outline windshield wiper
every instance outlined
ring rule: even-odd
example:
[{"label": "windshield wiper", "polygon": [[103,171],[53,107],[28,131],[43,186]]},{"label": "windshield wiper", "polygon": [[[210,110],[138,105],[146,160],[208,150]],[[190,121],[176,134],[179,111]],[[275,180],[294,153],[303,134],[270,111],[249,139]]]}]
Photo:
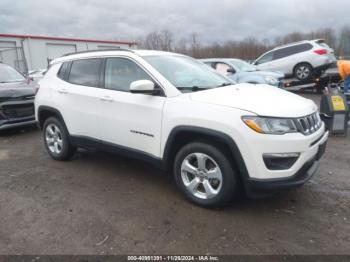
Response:
[{"label": "windshield wiper", "polygon": [[185,90],[194,91],[192,92],[203,90],[210,89],[210,87],[203,87],[193,86],[191,87],[177,87],[177,89],[181,90]]},{"label": "windshield wiper", "polygon": [[222,87],[231,85],[235,85],[233,84],[235,83],[225,82],[223,83],[217,87]]}]

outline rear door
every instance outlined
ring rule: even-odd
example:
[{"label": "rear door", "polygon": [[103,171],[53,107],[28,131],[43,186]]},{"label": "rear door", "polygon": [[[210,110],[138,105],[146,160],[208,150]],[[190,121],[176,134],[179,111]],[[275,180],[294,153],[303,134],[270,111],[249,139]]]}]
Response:
[{"label": "rear door", "polygon": [[[100,97],[99,93],[101,89],[100,87],[100,76],[103,60],[98,58],[93,58],[91,59],[83,59],[64,63],[58,73],[58,77],[61,78],[57,86],[55,86],[56,91],[55,98],[60,111],[66,123],[68,129],[71,135],[78,136],[97,138],[99,134],[100,129],[97,125],[96,113]],[[65,72],[61,72],[61,70],[65,70]]]}]

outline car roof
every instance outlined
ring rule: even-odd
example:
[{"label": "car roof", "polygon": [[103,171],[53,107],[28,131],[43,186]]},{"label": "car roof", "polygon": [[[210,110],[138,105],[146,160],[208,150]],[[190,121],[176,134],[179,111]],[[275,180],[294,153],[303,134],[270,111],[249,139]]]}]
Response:
[{"label": "car roof", "polygon": [[306,43],[316,43],[323,42],[326,40],[322,39],[316,39],[312,40],[304,40],[290,43],[278,46],[271,50],[276,50],[282,48],[296,45]]},{"label": "car roof", "polygon": [[51,65],[67,61],[85,58],[94,57],[103,57],[117,55],[126,55],[135,54],[142,57],[143,56],[147,56],[168,55],[174,55],[183,56],[183,55],[175,53],[153,50],[145,50],[119,49],[112,49],[108,50],[90,50],[81,52],[71,53],[67,54],[55,59],[50,63]]}]

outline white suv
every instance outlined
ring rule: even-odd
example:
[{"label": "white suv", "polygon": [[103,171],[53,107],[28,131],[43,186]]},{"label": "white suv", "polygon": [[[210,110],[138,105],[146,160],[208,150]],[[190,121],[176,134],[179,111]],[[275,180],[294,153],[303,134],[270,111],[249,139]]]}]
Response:
[{"label": "white suv", "polygon": [[280,46],[260,56],[254,63],[260,70],[275,71],[281,71],[287,76],[293,76],[301,80],[307,80],[327,69],[330,65],[336,61],[333,50],[323,40],[319,39],[318,40],[304,41],[288,44],[289,45]]},{"label": "white suv", "polygon": [[52,62],[50,68],[41,82],[35,101],[36,118],[43,131],[43,139],[48,152],[54,160],[67,160],[72,156],[78,147],[95,148],[115,152],[151,162],[167,170],[173,170],[177,185],[187,198],[199,205],[207,207],[222,205],[228,202],[243,188],[249,196],[255,196],[280,189],[303,184],[314,174],[319,164],[319,160],[325,149],[328,133],[320,119],[317,107],[312,101],[268,85],[239,84],[235,85],[230,84],[227,78],[219,75],[205,65],[189,57],[177,54],[156,51],[128,50],[114,50],[79,53],[58,58]]}]

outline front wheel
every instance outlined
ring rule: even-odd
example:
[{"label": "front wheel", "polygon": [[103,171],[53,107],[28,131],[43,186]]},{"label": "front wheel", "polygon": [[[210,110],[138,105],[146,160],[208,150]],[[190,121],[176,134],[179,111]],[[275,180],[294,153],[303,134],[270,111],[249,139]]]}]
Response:
[{"label": "front wheel", "polygon": [[238,182],[236,173],[231,165],[227,155],[220,149],[210,144],[199,142],[196,142],[185,145],[176,155],[174,166],[174,174],[176,183],[179,188],[189,200],[198,205],[205,207],[216,207],[225,205],[234,197],[238,190]]}]

